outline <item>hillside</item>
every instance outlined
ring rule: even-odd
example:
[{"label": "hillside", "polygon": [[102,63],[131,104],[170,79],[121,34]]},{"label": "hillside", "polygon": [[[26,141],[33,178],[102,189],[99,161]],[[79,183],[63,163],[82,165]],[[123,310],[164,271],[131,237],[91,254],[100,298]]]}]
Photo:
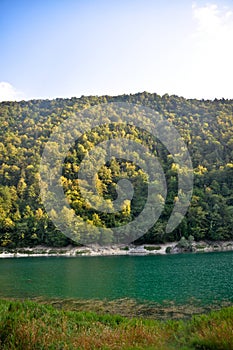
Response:
[{"label": "hillside", "polygon": [[[191,205],[179,226],[173,232],[166,232],[165,228],[177,197],[178,180],[176,164],[164,145],[141,130],[137,130],[131,126],[117,127],[118,119],[114,125],[98,128],[80,137],[67,155],[61,178],[62,185],[71,207],[77,215],[96,226],[96,235],[88,237],[89,242],[118,243],[113,233],[101,238],[97,227],[121,226],[135,219],[143,209],[147,195],[145,175],[138,166],[124,160],[113,160],[104,165],[98,173],[96,184],[99,193],[106,199],[116,199],[116,183],[123,177],[131,177],[136,189],[131,203],[126,202],[119,213],[105,213],[97,212],[86,203],[78,188],[77,175],[80,164],[87,151],[91,149],[101,141],[109,139],[109,134],[116,133],[128,135],[138,142],[144,142],[159,159],[166,177],[167,187],[167,195],[164,210],[156,223],[139,242],[158,243],[178,240],[183,236],[187,238],[191,235],[197,240],[233,240],[233,100],[191,100],[176,96],[150,94],[145,92],[132,95],[124,95],[115,97],[107,96],[98,97],[94,96],[68,99],[38,100],[0,103],[0,246],[12,248],[43,244],[51,246],[64,246],[72,242],[56,228],[49,218],[41,202],[39,184],[39,166],[42,153],[54,126],[58,125],[71,116],[85,109],[102,103],[123,102],[146,106],[158,112],[176,127],[188,148],[194,168],[194,187]],[[66,213],[68,221],[70,213]]]}]

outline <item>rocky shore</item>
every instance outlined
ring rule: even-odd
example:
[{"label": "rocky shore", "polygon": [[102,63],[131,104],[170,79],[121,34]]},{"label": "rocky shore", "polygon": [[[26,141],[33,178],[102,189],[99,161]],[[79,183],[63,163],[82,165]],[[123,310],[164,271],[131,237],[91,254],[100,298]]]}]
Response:
[{"label": "rocky shore", "polygon": [[0,251],[0,258],[11,258],[15,257],[18,258],[22,257],[61,256],[69,257],[90,256],[113,256],[128,255],[132,256],[139,255],[156,255],[175,254],[191,252],[195,253],[200,252],[233,251],[233,241],[221,241],[211,242],[201,241],[184,244],[181,241],[177,242],[171,242],[163,244],[155,244],[131,245],[118,245],[102,246],[95,244],[87,246],[78,247],[70,246],[60,248],[41,246],[10,249],[6,248],[2,248]]}]

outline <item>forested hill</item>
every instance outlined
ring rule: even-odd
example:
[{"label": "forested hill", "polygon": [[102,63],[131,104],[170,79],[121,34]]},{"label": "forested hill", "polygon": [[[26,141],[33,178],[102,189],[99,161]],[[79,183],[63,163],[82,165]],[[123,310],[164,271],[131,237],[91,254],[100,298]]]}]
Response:
[{"label": "forested hill", "polygon": [[[194,171],[194,187],[191,205],[181,224],[172,233],[166,233],[165,227],[177,197],[177,169],[173,159],[161,143],[149,137],[139,130],[137,132],[131,127],[127,127],[125,133],[133,135],[134,139],[143,139],[159,158],[166,176],[168,192],[164,209],[158,221],[143,238],[147,242],[161,242],[178,240],[183,236],[187,237],[191,235],[196,239],[221,240],[233,239],[233,100],[219,100],[209,101],[190,99],[175,96],[151,94],[145,92],[132,95],[124,95],[115,97],[107,96],[98,97],[94,96],[68,99],[38,100],[15,102],[1,102],[0,107],[0,243],[1,247],[30,246],[41,244],[60,246],[68,244],[70,240],[55,228],[44,210],[39,194],[39,166],[42,152],[54,126],[58,125],[70,116],[84,109],[101,103],[121,101],[150,107],[171,121],[178,130],[187,146],[192,159]],[[109,126],[83,136],[70,151],[66,159],[61,180],[67,197],[75,213],[96,226],[96,237],[89,237],[90,242],[98,240],[98,226],[111,227],[113,222],[117,227],[133,220],[143,208],[146,198],[146,185],[144,173],[135,165],[130,162],[113,160],[100,169],[97,180],[98,190],[105,198],[115,199],[117,182],[121,177],[130,176],[135,186],[135,193],[131,202],[126,202],[121,211],[115,214],[97,212],[88,206],[81,194],[76,180],[79,166],[86,152],[109,135],[109,131],[114,132],[114,124],[110,131]],[[114,235],[104,238],[107,243],[116,242]]]}]

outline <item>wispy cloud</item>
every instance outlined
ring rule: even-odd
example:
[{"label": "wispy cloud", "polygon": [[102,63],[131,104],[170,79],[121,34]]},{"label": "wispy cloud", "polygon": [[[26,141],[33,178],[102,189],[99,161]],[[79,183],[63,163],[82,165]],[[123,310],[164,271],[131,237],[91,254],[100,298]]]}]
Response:
[{"label": "wispy cloud", "polygon": [[217,39],[221,38],[226,35],[227,37],[232,39],[233,23],[233,11],[226,7],[221,8],[215,4],[208,4],[199,8],[195,2],[192,6],[193,12],[193,16],[197,21],[198,26],[197,27],[197,35],[206,35],[206,37]]},{"label": "wispy cloud", "polygon": [[199,73],[198,76],[201,77],[200,86],[200,90],[209,89],[210,95],[213,95],[215,91],[219,90],[218,97],[226,96],[231,97],[229,95],[232,90],[233,70],[232,71],[233,53],[233,48],[232,44],[233,36],[233,8],[231,8],[211,3],[204,6],[199,6],[195,3],[192,7],[192,12],[195,25],[195,31],[193,37],[193,61],[195,66]]},{"label": "wispy cloud", "polygon": [[[205,6],[199,8],[195,3],[192,7],[193,12],[193,16],[196,22],[196,30],[194,36],[196,39],[196,44],[203,47],[204,53],[208,56],[213,53],[215,53],[215,55],[223,57],[226,53],[230,54],[232,64],[233,52],[232,40],[233,38],[233,11],[226,7],[221,7],[215,4],[208,4]],[[215,56],[211,58],[216,61]],[[224,61],[221,58],[220,62]]]},{"label": "wispy cloud", "polygon": [[24,98],[24,94],[20,91],[19,91],[10,84],[11,83],[5,82],[0,82],[0,101],[18,101],[23,99]]}]

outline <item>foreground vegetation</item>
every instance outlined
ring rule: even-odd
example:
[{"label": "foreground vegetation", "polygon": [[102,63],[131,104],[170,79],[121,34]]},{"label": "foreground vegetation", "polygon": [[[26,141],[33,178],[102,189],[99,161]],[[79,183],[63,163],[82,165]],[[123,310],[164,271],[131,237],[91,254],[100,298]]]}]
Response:
[{"label": "foreground vegetation", "polygon": [[[9,248],[35,246],[39,244],[50,246],[64,246],[72,242],[56,229],[46,213],[39,196],[39,166],[42,153],[54,127],[60,124],[65,120],[83,110],[102,103],[123,102],[146,106],[159,113],[176,127],[187,146],[192,159],[194,171],[194,189],[191,205],[187,214],[177,229],[169,233],[164,230],[178,196],[178,167],[174,159],[163,144],[138,128],[123,124],[116,115],[116,123],[109,124],[108,115],[104,116],[105,125],[83,135],[68,153],[60,180],[72,210],[64,209],[62,222],[71,222],[75,214],[97,227],[94,235],[86,238],[84,242],[119,243],[110,229],[108,237],[100,237],[98,227],[106,227],[121,226],[135,219],[144,207],[147,193],[147,181],[143,172],[133,163],[115,159],[102,166],[94,180],[98,193],[111,202],[116,198],[116,183],[123,177],[130,177],[136,190],[131,202],[126,200],[119,213],[101,213],[91,208],[82,196],[78,184],[77,176],[80,164],[89,150],[99,143],[110,138],[124,137],[146,145],[152,154],[158,157],[166,177],[168,192],[164,209],[159,220],[141,241],[148,243],[161,243],[169,241],[179,241],[183,235],[187,240],[190,235],[196,240],[231,240],[233,236],[233,122],[232,114],[233,101],[224,99],[211,101],[185,99],[177,96],[150,94],[145,92],[133,95],[111,96],[94,96],[66,99],[21,101],[22,102],[0,102],[0,246]],[[58,152],[60,146],[55,142],[51,148],[51,154]],[[88,111],[85,122],[90,123],[94,117]],[[79,237],[75,237],[76,243]]]},{"label": "foreground vegetation", "polygon": [[191,320],[184,322],[183,320],[161,321],[137,318],[130,318],[114,315],[102,315],[91,312],[78,311],[57,310],[51,305],[44,305],[30,301],[23,302],[2,300],[0,303],[0,348],[4,350],[23,349],[21,350],[48,349],[81,349],[86,350],[93,349],[159,349],[163,350],[180,349],[230,350],[233,349],[233,307],[229,307],[206,315],[194,316]]}]

